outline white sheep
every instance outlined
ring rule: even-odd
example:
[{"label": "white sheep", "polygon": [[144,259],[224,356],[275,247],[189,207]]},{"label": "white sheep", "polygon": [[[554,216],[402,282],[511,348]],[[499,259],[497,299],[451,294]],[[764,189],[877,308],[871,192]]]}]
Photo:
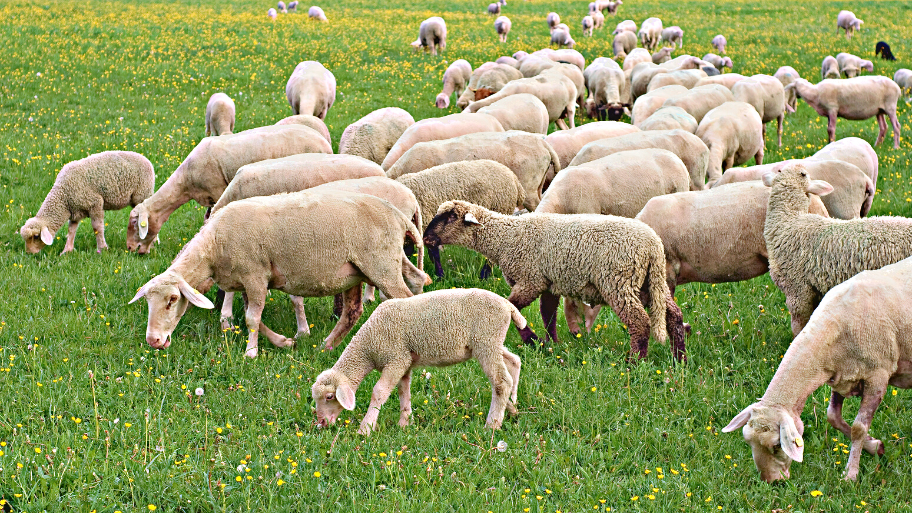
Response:
[{"label": "white sheep", "polygon": [[673,47],[663,47],[656,52],[652,54],[652,62],[656,64],[660,64],[671,61],[671,54],[674,49]]},{"label": "white sheep", "polygon": [[[500,42],[505,43],[507,42],[507,37],[511,30],[512,24],[511,20],[505,16],[500,16],[494,21],[494,26],[495,30],[498,35]],[[467,80],[470,77],[466,77]]]},{"label": "white sheep", "polygon": [[267,12],[267,16],[273,20],[277,19],[277,12],[275,8],[270,8]]},{"label": "white sheep", "polygon": [[618,121],[625,114],[629,116],[632,103],[629,86],[624,73],[616,62],[606,57],[601,57],[594,60],[585,70],[584,75],[585,85],[589,92],[589,96],[584,103],[584,107],[588,116],[601,121],[607,120]]},{"label": "white sheep", "polygon": [[565,29],[562,27],[557,27],[551,33],[551,37],[550,44],[562,47],[573,48],[575,44],[575,40],[570,35],[569,28]]},{"label": "white sheep", "polygon": [[594,20],[591,15],[587,15],[582,18],[581,27],[582,25],[582,33],[584,37],[591,37],[593,32],[594,24]]},{"label": "white sheep", "polygon": [[446,50],[446,42],[447,30],[445,21],[440,17],[435,16],[425,20],[420,24],[419,31],[419,38],[410,44],[416,50],[424,48],[425,50],[430,49],[431,55],[436,56],[439,48],[440,52]]},{"label": "white sheep", "polygon": [[[722,431],[730,432],[743,427],[743,436],[751,448],[756,466],[763,480],[768,482],[788,478],[791,461],[802,462],[804,457],[803,424],[800,417],[809,396],[824,384],[832,388],[826,416],[829,424],[852,440],[846,465],[845,480],[857,480],[862,450],[882,456],[886,450],[883,442],[870,436],[869,431],[874,413],[882,401],[889,385],[901,388],[912,388],[912,373],[908,362],[912,360],[912,324],[906,314],[911,297],[909,291],[912,286],[912,258],[876,270],[864,271],[832,289],[823,297],[819,309],[811,318],[806,328],[792,341],[762,398],[739,413]],[[843,398],[852,395],[861,395],[859,410],[851,427],[842,417]]]},{"label": "white sheep", "polygon": [[428,366],[446,366],[476,359],[491,383],[492,397],[486,427],[499,430],[506,410],[515,415],[521,360],[503,345],[511,322],[519,329],[525,329],[528,323],[514,305],[492,292],[479,289],[451,289],[430,292],[412,298],[387,301],[378,307],[353,338],[333,367],[321,373],[312,387],[312,397],[316,405],[317,426],[322,428],[334,424],[343,408],[350,411],[355,408],[357,389],[366,375],[376,368],[382,373],[371,394],[371,400],[358,432],[364,436],[376,429],[380,409],[398,383],[400,403],[399,426],[407,426],[412,409],[410,388],[412,368]]},{"label": "white sheep", "polygon": [[823,60],[821,66],[821,79],[837,79],[841,76],[838,63],[834,56],[826,56]]},{"label": "white sheep", "polygon": [[724,35],[720,34],[713,37],[711,44],[715,48],[716,48],[719,53],[724,55],[726,53],[727,41]]},{"label": "white sheep", "polygon": [[679,48],[683,48],[683,41],[684,31],[678,26],[672,26],[663,29],[661,33],[660,43],[670,43],[673,50],[675,47]]},{"label": "white sheep", "polygon": [[498,120],[492,116],[480,114],[472,114],[464,112],[436,118],[429,118],[421,120],[410,126],[404,131],[381,164],[382,168],[387,171],[393,166],[398,159],[417,143],[451,138],[471,133],[484,132],[500,132],[504,131]]},{"label": "white sheep", "polygon": [[734,94],[729,90],[723,86],[716,84],[711,84],[692,88],[683,93],[675,95],[664,102],[661,107],[677,107],[681,108],[693,117],[698,124],[700,123],[709,111],[727,102],[735,100]]},{"label": "white sheep", "polygon": [[[450,96],[455,93],[457,99],[462,95],[466,88],[473,71],[470,63],[463,59],[458,59],[448,66],[443,75],[443,90],[436,96],[435,104],[437,108],[448,108],[450,103]],[[507,19],[508,28],[506,32],[509,32],[509,20]],[[497,20],[506,19],[506,18],[502,17]],[[505,34],[501,37],[505,40]]]},{"label": "white sheep", "polygon": [[321,134],[328,142],[332,142],[330,133],[324,121],[316,116],[304,114],[299,114],[286,117],[276,123],[277,126],[293,124],[299,124],[313,129]]},{"label": "white sheep", "polygon": [[[585,96],[585,78],[583,72],[584,68],[580,68],[575,64],[568,62],[558,62],[556,55],[543,56],[540,50],[524,58],[520,64],[520,72],[527,78],[535,78],[553,73],[563,75],[572,82],[577,92],[576,104],[582,106]],[[488,95],[479,89],[476,93],[476,100],[485,99]],[[568,52],[579,53],[574,50],[567,49],[557,50],[547,49],[553,52]]]},{"label": "white sheep", "polygon": [[847,137],[831,143],[816,152],[807,160],[837,160],[854,165],[870,178],[872,183],[876,185],[878,177],[879,165],[877,153],[871,145],[866,141],[857,137]]},{"label": "white sheep", "polygon": [[206,136],[215,135],[225,135],[233,133],[235,122],[235,103],[227,94],[219,92],[212,95],[207,103],[206,112]]},{"label": "white sheep", "polygon": [[707,77],[707,73],[699,69],[683,69],[664,73],[660,73],[654,76],[649,82],[647,88],[647,92],[660,87],[677,84],[692,89],[700,79]]},{"label": "white sheep", "polygon": [[545,57],[557,63],[568,64],[574,65],[582,72],[586,66],[586,61],[584,56],[579,51],[571,49],[560,49],[544,48],[534,52],[530,55]]},{"label": "white sheep", "polygon": [[645,121],[638,125],[643,131],[651,131],[680,129],[691,133],[695,133],[698,127],[698,123],[694,117],[682,108],[678,107],[662,107],[655,112]]},{"label": "white sheep", "polygon": [[[511,94],[526,93],[535,95],[547,106],[549,115],[549,122],[554,122],[558,128],[564,130],[575,127],[575,114],[580,90],[570,78],[561,70],[548,70],[537,77],[514,80],[508,83],[499,91],[490,96],[470,104],[466,110],[470,112],[475,112],[479,109],[487,106]],[[583,78],[581,72],[579,72],[581,82]]]},{"label": "white sheep", "polygon": [[82,219],[89,216],[95,234],[98,253],[108,248],[105,238],[104,210],[120,210],[127,206],[136,206],[152,195],[155,183],[154,167],[147,158],[138,153],[127,151],[106,151],[67,163],[57,174],[55,182],[35,216],[26,221],[19,231],[28,253],[38,253],[44,246],[52,244],[57,231],[68,221],[68,234],[62,254],[72,251],[78,226]]},{"label": "white sheep", "polygon": [[297,8],[299,3],[298,0],[294,0],[290,2],[289,2],[287,6],[287,11],[290,13],[295,13],[297,12]]},{"label": "white sheep", "polygon": [[490,15],[495,16],[500,15],[501,11],[501,5],[499,2],[495,2],[488,5],[487,12]]},{"label": "white sheep", "polygon": [[600,11],[590,11],[589,15],[593,18],[594,29],[597,30],[604,28],[605,18],[604,14]]},{"label": "white sheep", "polygon": [[709,76],[702,78],[695,84],[694,88],[706,85],[713,84],[721,85],[731,90],[736,83],[747,78],[746,76],[736,73],[728,73],[724,74],[720,74]]},{"label": "white sheep", "polygon": [[[582,125],[566,131],[556,131],[548,135],[545,140],[554,150],[560,158],[561,169],[566,168],[582,148],[590,142],[622,136],[627,134],[640,132],[638,128],[629,124],[616,121],[600,121]],[[550,182],[554,177],[550,176],[546,178],[546,183]]]},{"label": "white sheep", "polygon": [[339,153],[359,156],[379,164],[383,162],[390,150],[409,126],[415,123],[413,117],[405,110],[395,107],[388,107],[373,111],[350,125],[344,130],[339,140]]},{"label": "white sheep", "polygon": [[613,37],[612,47],[615,58],[622,59],[626,59],[627,55],[637,47],[638,41],[635,33],[628,31],[623,31]]},{"label": "white sheep", "polygon": [[720,179],[724,171],[747,162],[750,158],[754,158],[757,165],[762,164],[764,149],[762,134],[762,119],[752,105],[742,102],[733,101],[724,103],[708,112],[701,121],[695,134],[702,139],[710,150],[710,159],[707,183],[711,184]]},{"label": "white sheep", "polygon": [[644,48],[633,48],[624,58],[622,67],[625,72],[632,70],[638,65],[644,63],[652,63],[652,56],[650,52]]},{"label": "white sheep", "polygon": [[865,70],[870,72],[874,72],[873,61],[862,59],[855,55],[843,52],[836,55],[836,59],[838,66],[840,75],[846,78],[852,78],[859,75],[861,70]]},{"label": "white sheep", "polygon": [[549,12],[546,18],[546,21],[550,30],[552,30],[558,26],[561,22],[560,17],[556,12]]},{"label": "white sheep", "polygon": [[520,63],[518,60],[510,56],[501,56],[496,59],[495,64],[500,64],[507,65],[514,68],[519,69]]},{"label": "white sheep", "polygon": [[852,11],[843,10],[838,13],[837,20],[837,33],[842,28],[845,32],[846,38],[850,39],[856,30],[860,30],[860,27],[864,22],[856,17]]},{"label": "white sheep", "polygon": [[879,76],[865,76],[842,80],[824,80],[815,85],[800,78],[785,88],[794,89],[798,97],[804,99],[819,115],[828,117],[827,133],[829,142],[834,142],[837,117],[852,120],[864,120],[876,116],[880,130],[874,146],[879,145],[884,139],[887,128],[885,117],[889,117],[892,124],[895,150],[899,148],[900,134],[900,126],[896,114],[897,102],[901,93],[898,85],[887,77]]},{"label": "white sheep", "polygon": [[756,109],[762,120],[762,136],[765,143],[766,123],[775,120],[777,124],[777,130],[778,146],[782,147],[782,133],[784,118],[788,108],[784,87],[777,78],[766,75],[754,75],[747,79],[737,82],[731,89],[735,101],[750,103]]},{"label": "white sheep", "polygon": [[653,113],[662,108],[665,101],[669,98],[684,94],[688,89],[680,85],[672,85],[656,89],[640,96],[636,100],[631,111],[631,120],[634,125],[638,127],[650,117]]},{"label": "white sheep", "polygon": [[547,134],[549,120],[547,108],[539,98],[530,94],[520,93],[507,96],[477,111],[478,113],[490,115],[498,120],[505,131],[516,130],[540,134]]},{"label": "white sheep", "polygon": [[638,32],[638,36],[644,48],[649,52],[653,52],[660,42],[663,29],[662,21],[659,18],[653,17],[643,21]]},{"label": "white sheep", "polygon": [[732,69],[733,65],[731,58],[727,57],[721,57],[718,55],[710,53],[703,56],[702,60],[710,63],[714,67],[721,72],[726,68]]},{"label": "white sheep", "polygon": [[280,0],[279,0],[277,6],[278,12],[282,13],[286,13],[288,12],[284,1]]},{"label": "white sheep", "polygon": [[336,99],[336,81],[334,75],[320,63],[316,61],[303,61],[297,65],[288,80],[286,86],[286,97],[294,114],[307,114],[317,116],[323,121]]},{"label": "white sheep", "polygon": [[[800,78],[800,74],[791,66],[781,66],[774,75],[782,84],[783,88],[795,81],[795,79]],[[794,90],[792,89],[786,93],[786,103],[788,107],[785,113],[792,113],[796,111],[797,105],[797,97]],[[730,76],[734,74],[728,74],[724,76]]]},{"label": "white sheep", "polygon": [[323,9],[318,6],[311,6],[308,11],[309,19],[314,19],[314,20],[323,22],[328,21]]},{"label": "white sheep", "polygon": [[912,97],[912,70],[904,68],[895,71],[893,79],[901,89],[901,94],[908,95],[906,99],[907,103],[909,101],[909,97]]},{"label": "white sheep", "polygon": [[624,20],[617,25],[615,30],[611,33],[614,35],[617,35],[622,32],[627,31],[637,34],[638,30],[637,24],[632,20]]}]

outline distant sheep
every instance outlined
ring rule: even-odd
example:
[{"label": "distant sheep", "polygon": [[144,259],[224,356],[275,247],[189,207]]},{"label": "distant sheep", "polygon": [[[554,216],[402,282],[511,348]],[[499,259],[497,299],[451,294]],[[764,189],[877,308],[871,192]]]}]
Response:
[{"label": "distant sheep", "polygon": [[836,79],[840,78],[840,73],[838,63],[834,56],[826,56],[823,60],[821,66],[821,79]]},{"label": "distant sheep", "polygon": [[294,0],[290,2],[289,2],[287,6],[287,11],[290,13],[295,13],[297,12],[297,8],[299,3],[298,0]]},{"label": "distant sheep", "polygon": [[649,52],[653,52],[659,44],[663,28],[662,22],[659,18],[653,17],[647,19],[641,24],[638,36],[644,48]]},{"label": "distant sheep", "polygon": [[495,16],[500,15],[501,11],[501,5],[499,2],[495,2],[488,5],[487,12],[490,15]]},{"label": "distant sheep", "polygon": [[234,130],[235,120],[235,106],[234,102],[227,94],[219,92],[212,95],[207,103],[206,114],[206,136],[214,136],[231,134]]},{"label": "distant sheep", "polygon": [[308,11],[309,19],[313,19],[317,21],[325,22],[328,21],[323,9],[317,6],[311,6]]},{"label": "distant sheep", "polygon": [[711,42],[712,46],[716,48],[719,53],[724,55],[726,53],[727,41],[723,35],[719,34],[714,37]]},{"label": "distant sheep", "polygon": [[852,78],[858,76],[861,70],[865,70],[871,72],[874,70],[872,61],[864,59],[854,55],[842,52],[842,53],[837,54],[836,59],[839,69],[840,74],[846,78]]},{"label": "distant sheep", "polygon": [[636,34],[638,30],[637,24],[632,20],[624,20],[617,25],[615,30],[611,34],[616,35],[622,32],[627,31],[631,32]]},{"label": "distant sheep", "polygon": [[584,37],[591,37],[593,32],[594,24],[594,19],[588,15],[583,17],[581,24],[582,28],[582,33]]},{"label": "distant sheep", "polygon": [[710,63],[717,69],[721,72],[723,68],[727,68],[732,69],[733,65],[731,58],[727,57],[721,57],[712,53],[710,53],[703,56],[703,60]]},{"label": "distant sheep", "polygon": [[334,75],[320,63],[316,61],[303,61],[297,65],[288,80],[286,86],[286,96],[294,114],[307,114],[317,116],[323,121],[336,99],[336,83]]},{"label": "distant sheep", "polygon": [[[800,78],[800,74],[791,66],[781,66],[774,75],[782,84],[783,88],[795,81],[795,79]],[[797,107],[797,97],[793,88],[784,94],[786,94],[787,113],[795,112]]]},{"label": "distant sheep", "polygon": [[658,64],[664,63],[670,61],[671,59],[670,55],[674,49],[673,47],[663,47],[652,55],[652,59],[653,63]]},{"label": "distant sheep", "polygon": [[[466,88],[471,76],[473,70],[469,62],[463,59],[458,59],[448,66],[443,75],[443,90],[436,96],[435,104],[437,108],[448,108],[450,103],[450,97],[455,93],[457,99],[462,95]],[[507,18],[507,32],[509,32],[509,21]],[[502,17],[497,20],[506,19],[506,18]],[[505,33],[504,35],[502,41],[505,41]]]},{"label": "distant sheep", "polygon": [[901,94],[912,96],[912,70],[903,68],[896,71],[893,78],[894,82],[901,88]]},{"label": "distant sheep", "polygon": [[570,35],[569,31],[562,28],[557,28],[551,32],[551,44],[560,47],[573,48],[575,45],[575,41]]},{"label": "distant sheep", "polygon": [[678,26],[673,26],[662,29],[660,43],[670,43],[672,47],[683,48],[683,41],[684,31]]},{"label": "distant sheep", "polygon": [[499,41],[503,43],[507,42],[507,37],[511,30],[512,25],[511,21],[508,17],[504,16],[499,16],[495,21],[494,26],[497,33],[499,37]]},{"label": "distant sheep", "polygon": [[267,12],[267,16],[272,19],[275,20],[277,17],[277,12],[275,8],[270,8]]},{"label": "distant sheep", "polygon": [[557,27],[560,23],[560,16],[555,12],[549,12],[546,18],[546,21],[550,29],[554,30],[553,29]]},{"label": "distant sheep", "polygon": [[280,0],[279,0],[277,5],[278,11],[278,12],[282,13],[286,13],[288,12],[284,1]]},{"label": "distant sheep", "polygon": [[864,22],[856,17],[854,13],[846,10],[839,11],[837,18],[837,33],[842,28],[845,32],[846,38],[850,39],[856,30],[860,30],[860,27]]},{"label": "distant sheep", "polygon": [[420,25],[418,39],[411,44],[416,51],[423,48],[430,51],[431,55],[436,56],[438,52],[438,47],[440,51],[446,50],[446,42],[447,30],[445,21],[440,17],[435,16],[424,20]]},{"label": "distant sheep", "polygon": [[895,61],[896,59],[892,52],[890,47],[887,43],[883,41],[876,42],[875,51],[875,56],[879,56],[885,60]]}]

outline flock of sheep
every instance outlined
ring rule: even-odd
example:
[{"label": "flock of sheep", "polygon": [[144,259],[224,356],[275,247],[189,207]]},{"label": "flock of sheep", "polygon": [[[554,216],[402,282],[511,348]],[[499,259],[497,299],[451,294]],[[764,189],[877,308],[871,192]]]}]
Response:
[{"label": "flock of sheep", "polygon": [[[786,65],[773,76],[719,73],[734,63],[726,57],[669,56],[683,45],[683,30],[651,17],[639,26],[627,19],[615,31],[615,59],[600,57],[589,63],[572,48],[520,52],[474,68],[461,58],[447,68],[436,107],[447,108],[454,93],[462,113],[416,121],[404,110],[392,107],[373,112],[344,129],[336,156],[324,120],[337,95],[334,75],[317,61],[300,62],[287,81],[286,94],[294,115],[269,126],[234,133],[235,103],[224,93],[213,94],[206,109],[206,136],[156,192],[152,164],[136,152],[108,151],[65,165],[39,211],[19,231],[29,253],[53,244],[58,228],[70,223],[64,253],[72,251],[79,220],[90,217],[100,253],[105,247],[103,211],[130,206],[127,249],[149,253],[170,214],[190,200],[211,208],[202,227],[165,271],[142,286],[131,302],[146,298],[149,310],[146,340],[153,348],[165,349],[187,306],[216,307],[203,293],[215,285],[226,292],[220,320],[231,327],[233,294],[243,291],[248,340],[245,356],[256,357],[261,332],[276,347],[292,347],[295,341],[268,329],[261,317],[270,288],[292,294],[299,336],[310,334],[301,297],[338,296],[340,319],[324,342],[329,350],[347,336],[377,287],[385,298],[343,351],[337,363],[318,377],[312,389],[318,426],[333,425],[342,409],[354,410],[356,389],[373,368],[382,371],[359,431],[366,434],[376,427],[379,409],[398,384],[401,426],[409,423],[411,370],[417,366],[454,364],[475,358],[493,385],[487,427],[500,428],[506,410],[515,414],[521,361],[503,345],[512,322],[525,342],[557,341],[557,311],[563,295],[565,319],[572,334],[591,327],[601,305],[609,305],[630,332],[630,359],[645,359],[650,337],[669,344],[673,357],[684,361],[687,326],[672,293],[679,284],[743,281],[768,272],[785,295],[795,337],[764,397],[737,415],[723,431],[742,428],[764,480],[788,478],[790,462],[803,460],[801,413],[808,395],[825,383],[833,389],[827,420],[852,440],[846,478],[856,479],[861,451],[883,453],[884,444],[868,435],[870,421],[888,385],[912,388],[912,322],[903,312],[912,284],[912,219],[867,216],[876,190],[878,158],[870,144],[856,137],[834,141],[835,120],[879,118],[881,143],[889,116],[899,146],[896,106],[901,87],[886,77],[853,75],[871,63],[841,53],[834,65],[847,77],[811,84]],[[432,280],[423,270],[425,246],[440,277],[442,245],[469,247],[500,267],[512,289],[508,299],[478,288],[421,292]],[[798,97],[828,119],[830,144],[809,158],[763,165],[765,123],[777,120],[780,145],[783,117],[796,109]],[[414,47],[445,51],[446,25],[436,16],[422,23]],[[591,34],[622,1],[593,2],[582,26]],[[538,298],[546,333],[535,335],[520,312]],[[567,29],[553,12],[547,18],[555,45],[573,46]],[[861,395],[861,408],[852,427],[841,418],[843,397]],[[850,36],[862,21],[840,12],[838,25]],[[502,15],[494,24],[504,41],[511,22]],[[577,108],[598,121],[575,127]],[[411,262],[402,244],[417,246],[417,262]],[[711,42],[724,55],[727,42],[720,34]],[[279,3],[279,12],[295,12],[298,2]],[[507,2],[487,7],[496,16]],[[734,169],[753,157],[756,166]],[[560,130],[546,135],[552,121]]]}]

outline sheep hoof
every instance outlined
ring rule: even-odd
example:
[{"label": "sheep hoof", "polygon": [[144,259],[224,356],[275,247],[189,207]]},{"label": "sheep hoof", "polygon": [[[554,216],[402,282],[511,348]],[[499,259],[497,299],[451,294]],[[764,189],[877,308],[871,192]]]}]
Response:
[{"label": "sheep hoof", "polygon": [[518,410],[515,405],[511,402],[507,402],[506,409],[508,413],[512,416],[514,416],[518,415]]},{"label": "sheep hoof", "polygon": [[359,436],[360,435],[367,436],[371,434],[371,427],[369,426],[361,426],[358,431]]},{"label": "sheep hoof", "polygon": [[250,358],[252,359],[257,357],[258,355],[258,348],[256,347],[251,347],[246,350],[244,354],[245,357]]},{"label": "sheep hoof", "polygon": [[221,328],[224,331],[228,331],[232,330],[233,327],[231,318],[224,318],[220,320]]},{"label": "sheep hoof", "polygon": [[485,426],[487,429],[498,430],[501,428],[502,423],[502,419],[499,420],[493,419],[486,422],[486,426]]},{"label": "sheep hoof", "polygon": [[404,418],[399,420],[398,425],[403,428],[408,426],[409,425],[409,421],[408,418]]},{"label": "sheep hoof", "polygon": [[295,340],[299,339],[303,337],[310,336],[310,332],[309,329],[304,329],[302,330],[298,330],[295,336]]},{"label": "sheep hoof", "polygon": [[872,455],[883,456],[885,453],[885,446],[880,440],[871,438],[864,443],[864,450]]}]

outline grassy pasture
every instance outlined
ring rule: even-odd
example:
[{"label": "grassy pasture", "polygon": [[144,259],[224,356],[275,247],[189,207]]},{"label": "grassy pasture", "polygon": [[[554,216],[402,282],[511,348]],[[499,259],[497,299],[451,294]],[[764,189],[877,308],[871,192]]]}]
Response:
[{"label": "grassy pasture", "polygon": [[[434,370],[413,380],[413,426],[397,428],[395,396],[381,411],[379,431],[366,439],[355,433],[377,374],[370,376],[359,391],[356,412],[343,415],[337,428],[316,431],[309,396],[312,379],[338,357],[318,349],[333,324],[330,298],[305,299],[313,334],[291,351],[264,347],[256,361],[243,360],[243,327],[223,334],[216,313],[191,308],[180,324],[171,349],[153,352],[145,343],[146,305],[125,305],[139,286],[162,270],[201,224],[202,210],[192,203],[178,210],[161,231],[162,243],[146,258],[124,252],[127,210],[106,213],[108,252],[96,256],[90,227],[81,226],[75,252],[60,258],[64,233],[38,256],[26,254],[17,229],[36,211],[64,163],[110,148],[140,151],[155,164],[159,186],[203,136],[205,104],[212,92],[225,91],[238,103],[238,130],[274,123],[291,113],[284,95],[285,81],[299,60],[321,60],[337,76],[338,97],[326,120],[336,145],[345,126],[376,108],[399,105],[420,119],[444,114],[432,106],[446,62],[465,57],[475,66],[498,56],[548,45],[544,16],[552,10],[562,14],[587,59],[611,54],[610,32],[618,21],[656,16],[685,28],[685,51],[702,57],[715,33],[725,33],[737,73],[771,73],[786,63],[816,83],[822,57],[845,50],[872,59],[875,41],[888,40],[899,61],[875,61],[875,72],[889,76],[912,61],[912,4],[901,1],[858,1],[851,5],[865,27],[851,42],[835,33],[835,16],[844,3],[816,0],[793,2],[627,1],[592,39],[579,37],[587,1],[511,1],[503,12],[514,21],[508,44],[499,44],[484,2],[425,0],[322,3],[330,22],[308,23],[304,3],[296,14],[267,19],[268,2],[241,0],[136,1],[2,0],[0,8],[0,286],[6,295],[0,303],[0,498],[15,511],[201,511],[365,509],[389,511],[909,511],[912,464],[909,391],[889,392],[875,417],[871,433],[887,444],[885,457],[863,456],[858,484],[840,481],[849,442],[826,423],[826,388],[812,395],[804,412],[806,459],[792,466],[792,480],[773,486],[760,481],[742,436],[719,432],[730,418],[762,394],[792,336],[782,295],[767,277],[735,284],[679,286],[676,298],[693,328],[687,365],[675,365],[666,347],[656,346],[640,366],[625,365],[628,337],[615,316],[605,310],[594,332],[573,340],[562,324],[563,344],[545,352],[521,346],[520,415],[493,434],[483,428],[491,390],[476,364]],[[912,215],[910,108],[900,101],[903,148],[877,147],[881,168],[872,215]],[[782,149],[768,142],[766,161],[808,156],[825,144],[825,122],[800,101],[798,113],[787,118]],[[478,281],[482,258],[468,251],[447,248],[447,277],[429,288],[481,287],[509,294],[503,280]],[[442,14],[449,27],[448,49],[437,58],[410,52],[421,19]],[[286,295],[272,294],[263,319],[281,334],[294,333],[294,317]],[[876,121],[838,122],[837,137],[857,136],[874,142]],[[523,312],[535,327],[541,324],[536,305]],[[854,415],[858,401],[848,400],[846,417]],[[514,347],[520,339],[512,329],[507,342]],[[505,452],[493,450],[500,439],[508,444]]]}]

